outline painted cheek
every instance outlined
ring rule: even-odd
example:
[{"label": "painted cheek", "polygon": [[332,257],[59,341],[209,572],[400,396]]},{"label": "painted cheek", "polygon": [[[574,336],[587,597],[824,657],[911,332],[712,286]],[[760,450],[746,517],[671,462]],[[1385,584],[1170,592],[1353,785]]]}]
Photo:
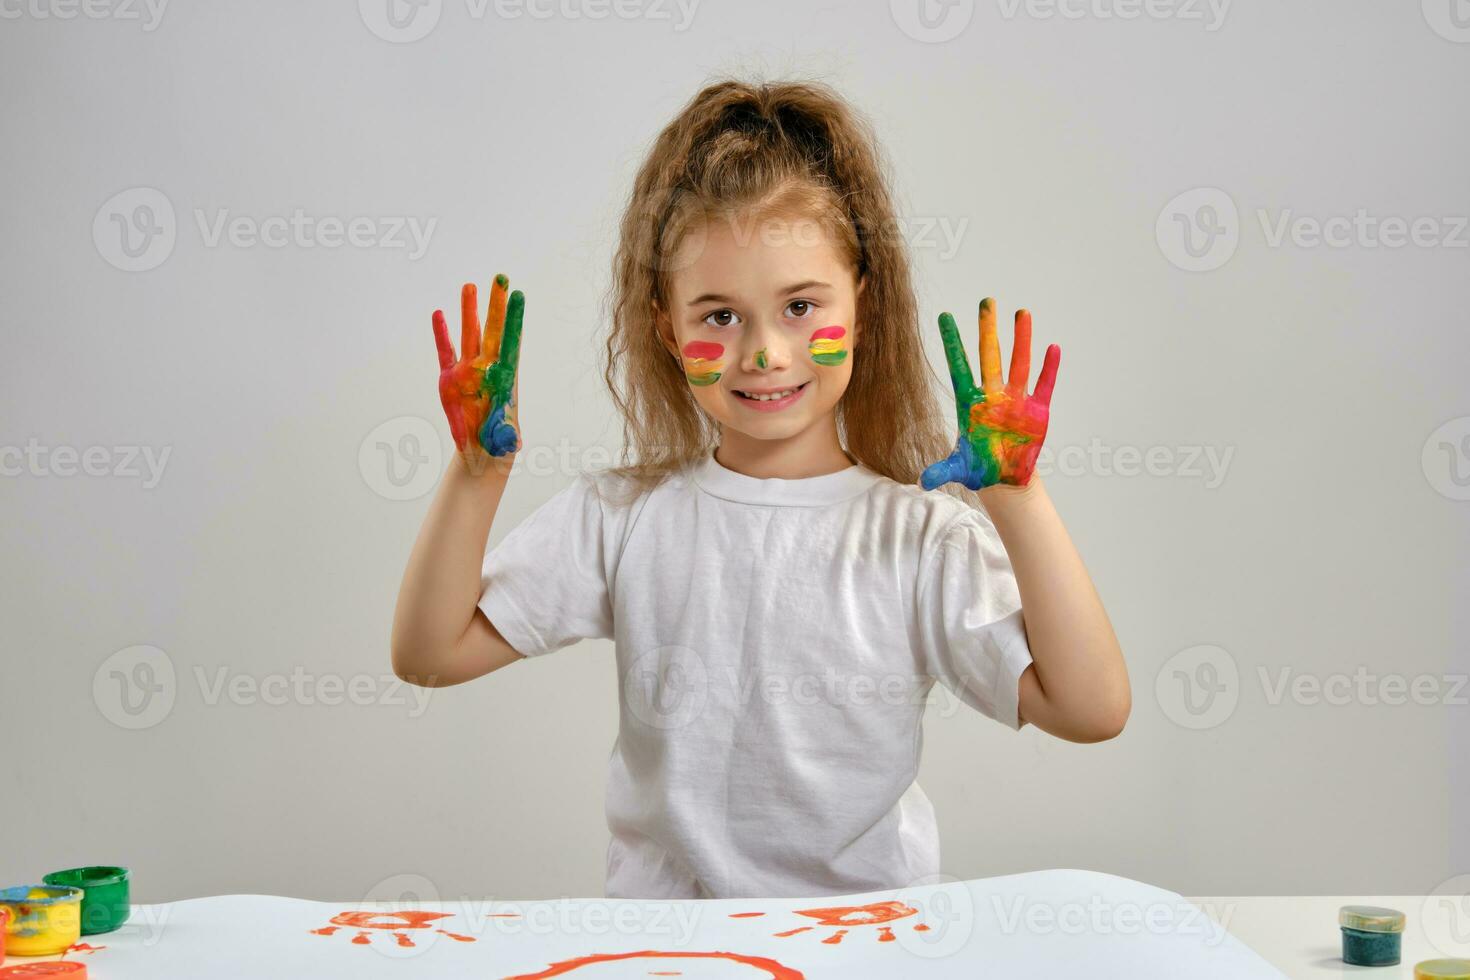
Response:
[{"label": "painted cheek", "polygon": [[708,386],[718,381],[721,376],[723,365],[724,347],[720,344],[707,341],[691,341],[683,347],[681,351],[686,378],[691,385],[700,386]]},{"label": "painted cheek", "polygon": [[821,328],[813,332],[809,339],[808,349],[812,360],[818,364],[828,366],[841,365],[847,357],[846,340],[846,331],[844,327],[835,325]]}]

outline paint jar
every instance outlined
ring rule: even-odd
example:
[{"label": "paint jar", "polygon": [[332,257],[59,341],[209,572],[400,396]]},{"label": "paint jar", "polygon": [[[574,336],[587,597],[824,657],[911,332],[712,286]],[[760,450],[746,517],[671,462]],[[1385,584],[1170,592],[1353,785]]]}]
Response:
[{"label": "paint jar", "polygon": [[45,875],[44,884],[77,888],[84,890],[81,912],[81,935],[94,935],[113,931],[125,923],[130,916],[130,873],[125,867],[95,866],[64,870]]},{"label": "paint jar", "polygon": [[41,885],[37,886],[19,886],[0,890],[0,904],[8,908],[11,917],[7,927],[7,953],[13,956],[40,956],[63,952],[80,938],[80,911],[83,894],[81,888]]},{"label": "paint jar", "polygon": [[1339,923],[1342,935],[1342,958],[1348,965],[1367,966],[1397,965],[1401,958],[1401,943],[1405,922],[1404,914],[1396,910],[1373,906],[1342,906],[1339,913]]},{"label": "paint jar", "polygon": [[1425,961],[1416,964],[1414,974],[1415,980],[1470,980],[1470,960],[1460,959],[1438,959]]}]

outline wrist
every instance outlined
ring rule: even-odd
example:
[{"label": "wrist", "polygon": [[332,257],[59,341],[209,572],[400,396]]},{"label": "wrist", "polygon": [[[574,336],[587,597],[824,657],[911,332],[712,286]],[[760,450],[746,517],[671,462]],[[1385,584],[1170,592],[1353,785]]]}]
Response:
[{"label": "wrist", "polygon": [[1013,515],[1019,515],[1033,509],[1045,499],[1046,494],[1039,477],[1034,474],[1025,485],[996,484],[978,491],[981,502],[994,521],[999,522]]},{"label": "wrist", "polygon": [[508,479],[516,454],[512,453],[501,456],[492,456],[482,451],[477,451],[471,454],[457,450],[450,464],[450,469],[455,472],[455,476],[473,481],[487,481],[503,483]]}]

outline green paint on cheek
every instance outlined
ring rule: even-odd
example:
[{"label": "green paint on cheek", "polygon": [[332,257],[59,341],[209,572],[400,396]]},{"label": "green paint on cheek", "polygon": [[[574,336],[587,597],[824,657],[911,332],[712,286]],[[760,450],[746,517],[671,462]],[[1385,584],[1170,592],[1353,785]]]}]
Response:
[{"label": "green paint on cheek", "polygon": [[809,340],[809,353],[814,363],[826,366],[834,366],[843,363],[848,353],[845,343],[846,330],[843,326],[834,325],[815,330]]}]

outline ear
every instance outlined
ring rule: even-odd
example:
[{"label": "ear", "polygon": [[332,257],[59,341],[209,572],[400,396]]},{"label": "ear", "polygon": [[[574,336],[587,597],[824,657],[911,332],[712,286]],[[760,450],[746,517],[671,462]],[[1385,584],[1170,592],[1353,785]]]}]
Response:
[{"label": "ear", "polygon": [[864,275],[859,278],[857,285],[854,319],[848,340],[848,351],[855,350],[858,341],[861,318],[861,298],[868,278]]},{"label": "ear", "polygon": [[681,360],[676,341],[673,334],[672,323],[656,299],[651,302],[651,310],[655,328],[663,345],[676,360]]}]

